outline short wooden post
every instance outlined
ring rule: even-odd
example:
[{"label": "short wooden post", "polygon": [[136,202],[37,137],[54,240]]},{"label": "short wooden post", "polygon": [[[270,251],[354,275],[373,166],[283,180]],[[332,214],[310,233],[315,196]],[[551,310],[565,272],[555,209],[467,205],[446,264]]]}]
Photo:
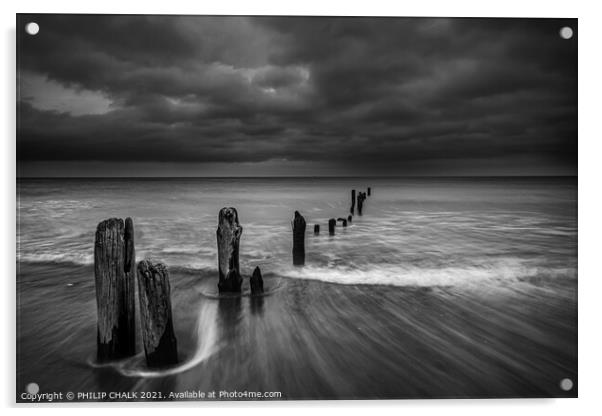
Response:
[{"label": "short wooden post", "polygon": [[138,263],[137,271],[142,335],[147,365],[151,367],[162,367],[178,363],[177,343],[173,327],[170,293],[169,273],[165,265],[161,263],[153,263],[149,260],[144,260]]},{"label": "short wooden post", "polygon": [[336,219],[338,220],[336,221],[340,221],[343,227],[347,227],[347,219],[341,217]]},{"label": "short wooden post", "polygon": [[351,223],[352,221],[353,216],[351,215],[350,214],[347,218],[348,222]]},{"label": "short wooden post", "polygon": [[354,211],[355,207],[356,195],[356,191],[355,189],[351,191],[351,198],[352,203],[351,205],[350,212],[353,216],[355,213]]},{"label": "short wooden post", "polygon": [[219,279],[218,286],[219,292],[241,292],[242,277],[240,276],[239,259],[239,244],[243,229],[239,223],[236,209],[231,207],[225,207],[220,210],[218,219],[217,238]]},{"label": "short wooden post", "polygon": [[320,226],[319,224],[315,224],[314,227],[314,234],[317,235],[320,233]]},{"label": "short wooden post", "polygon": [[371,187],[368,187],[367,190],[367,196],[370,196],[371,194]]},{"label": "short wooden post", "polygon": [[329,235],[333,236],[334,235],[335,235],[336,220],[333,218],[332,217],[329,221],[328,225],[329,227]]},{"label": "short wooden post", "polygon": [[250,279],[250,283],[251,293],[254,294],[260,294],[264,292],[263,285],[263,281],[260,269],[258,266],[254,269],[254,271]]},{"label": "short wooden post", "polygon": [[306,222],[303,216],[297,211],[295,211],[294,216],[292,223],[293,235],[293,265],[304,265],[305,261],[305,242]]},{"label": "short wooden post", "polygon": [[134,296],[135,290],[133,274],[130,269],[131,261],[135,261],[133,234],[133,224],[130,218],[127,219],[128,227],[127,240],[123,219],[112,218],[98,223],[95,237],[94,264],[97,308],[97,361],[102,362],[135,355],[135,301]]}]

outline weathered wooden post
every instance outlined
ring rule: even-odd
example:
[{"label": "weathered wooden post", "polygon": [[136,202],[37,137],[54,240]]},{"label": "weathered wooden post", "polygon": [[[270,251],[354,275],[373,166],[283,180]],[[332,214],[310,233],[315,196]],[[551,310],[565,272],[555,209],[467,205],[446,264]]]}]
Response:
[{"label": "weathered wooden post", "polygon": [[332,217],[329,221],[328,225],[329,227],[329,235],[333,236],[334,235],[335,235],[336,220],[333,218]]},{"label": "weathered wooden post", "polygon": [[367,195],[370,196],[371,194],[371,187],[368,187],[367,190]]},{"label": "weathered wooden post", "polygon": [[126,282],[124,294],[127,310],[127,316],[128,322],[127,327],[132,329],[128,334],[129,338],[128,345],[132,346],[131,354],[135,354],[136,333],[135,328],[136,322],[135,315],[136,304],[135,306],[136,264],[134,237],[134,230],[133,221],[130,217],[126,217],[124,225],[125,254],[124,265],[124,274]]},{"label": "weathered wooden post", "polygon": [[355,207],[356,195],[356,191],[354,188],[351,192],[351,198],[352,204],[350,210],[350,212],[353,216],[355,213],[354,211]]},{"label": "weathered wooden post", "polygon": [[292,223],[293,235],[293,265],[304,265],[305,261],[305,242],[306,222],[303,216],[297,211],[295,211],[294,216]]},{"label": "weathered wooden post", "polygon": [[242,281],[240,274],[239,261],[239,244],[243,229],[239,223],[236,209],[231,207],[225,207],[220,210],[218,220],[217,236],[219,280],[218,285],[219,292],[240,292]]},{"label": "weathered wooden post", "polygon": [[250,283],[251,293],[254,294],[260,294],[264,292],[263,286],[263,282],[261,272],[259,267],[257,266],[254,270],[254,271],[250,279]]},{"label": "weathered wooden post", "polygon": [[347,225],[347,219],[340,217],[341,218],[336,218],[338,219],[336,220],[341,222],[343,227],[346,227]]},{"label": "weathered wooden post", "polygon": [[353,216],[351,215],[350,214],[347,218],[348,222],[351,223],[352,221]]},{"label": "weathered wooden post", "polygon": [[153,264],[150,260],[143,260],[138,263],[137,271],[142,335],[147,365],[151,367],[161,367],[178,363],[177,343],[173,327],[170,293],[169,274],[165,265],[161,263]]},{"label": "weathered wooden post", "polygon": [[314,234],[317,235],[320,233],[320,226],[319,224],[315,224],[314,227]]},{"label": "weathered wooden post", "polygon": [[131,263],[135,261],[132,220],[127,217],[127,234],[122,219],[112,218],[98,223],[95,237],[94,258],[94,263],[97,309],[97,361],[102,362],[135,355],[135,301],[134,296],[135,290],[133,273],[131,273]]}]

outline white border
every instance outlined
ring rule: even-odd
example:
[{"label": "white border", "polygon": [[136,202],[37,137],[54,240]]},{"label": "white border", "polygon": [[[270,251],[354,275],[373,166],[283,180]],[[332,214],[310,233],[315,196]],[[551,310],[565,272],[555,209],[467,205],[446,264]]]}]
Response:
[{"label": "white border", "polygon": [[[531,400],[449,400],[393,401],[239,403],[214,403],[144,404],[144,412],[163,414],[169,407],[178,406],[177,411],[212,412],[222,409],[232,413],[261,414],[268,412],[306,415],[306,412],[343,410],[355,414],[364,414],[374,406],[379,413],[419,412],[428,414],[465,415],[501,415],[529,413],[551,415],[594,414],[602,408],[598,401],[602,366],[601,317],[602,274],[599,270],[601,223],[602,176],[600,171],[602,111],[600,107],[601,41],[602,14],[595,1],[543,1],[509,0],[493,2],[483,1],[444,0],[390,1],[373,0],[353,3],[349,1],[305,0],[294,2],[260,0],[215,2],[168,0],[162,2],[107,0],[92,3],[80,1],[11,0],[2,2],[3,49],[1,114],[4,133],[2,140],[1,186],[2,194],[2,234],[0,250],[0,264],[4,266],[2,294],[3,298],[4,335],[1,342],[2,372],[0,388],[1,402],[15,412],[15,354],[15,57],[15,12],[78,13],[213,14],[389,15],[408,16],[549,17],[579,17],[579,305],[579,399]],[[107,407],[133,408],[141,404],[83,405],[44,405],[42,412],[62,415],[66,412],[105,414]],[[20,411],[33,412],[36,408],[28,407]]]}]

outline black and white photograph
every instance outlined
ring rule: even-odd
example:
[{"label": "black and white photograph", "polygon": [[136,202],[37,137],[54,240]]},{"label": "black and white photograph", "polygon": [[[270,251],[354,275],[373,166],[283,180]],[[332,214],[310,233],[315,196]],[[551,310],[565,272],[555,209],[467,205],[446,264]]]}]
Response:
[{"label": "black and white photograph", "polygon": [[578,397],[578,149],[577,18],[177,15],[16,14],[16,403],[542,398]]}]

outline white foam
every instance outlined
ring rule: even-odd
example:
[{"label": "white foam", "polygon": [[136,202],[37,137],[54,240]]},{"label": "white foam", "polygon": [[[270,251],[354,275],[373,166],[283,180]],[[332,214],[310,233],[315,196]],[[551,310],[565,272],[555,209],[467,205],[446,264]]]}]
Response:
[{"label": "white foam", "polygon": [[154,370],[132,367],[132,361],[128,361],[120,362],[116,368],[122,375],[130,377],[145,377],[149,378],[162,377],[182,373],[195,367],[210,357],[218,350],[217,335],[217,304],[213,302],[203,302],[199,310],[199,315],[195,332],[197,338],[197,342],[194,355],[186,361],[174,367],[168,369]]},{"label": "white foam", "polygon": [[200,252],[200,251],[199,247],[189,246],[174,246],[172,247],[167,247],[160,250],[164,253],[169,254],[196,254]]},{"label": "white foam", "polygon": [[21,252],[17,254],[17,262],[45,263],[49,262],[54,263],[72,263],[82,265],[88,265],[93,264],[94,258],[92,254],[76,253],[78,252],[68,253],[23,253]]},{"label": "white foam", "polygon": [[338,267],[326,267],[306,266],[302,268],[287,268],[277,272],[286,277],[315,280],[341,284],[356,285],[374,285],[409,286],[429,287],[434,286],[454,286],[469,287],[473,285],[481,285],[485,283],[516,282],[521,279],[539,276],[544,276],[548,278],[561,278],[576,279],[576,268],[545,268],[534,266],[530,266],[517,259],[502,259],[487,265],[460,267],[425,268],[421,267],[388,265],[384,266],[372,266],[368,269]]}]

